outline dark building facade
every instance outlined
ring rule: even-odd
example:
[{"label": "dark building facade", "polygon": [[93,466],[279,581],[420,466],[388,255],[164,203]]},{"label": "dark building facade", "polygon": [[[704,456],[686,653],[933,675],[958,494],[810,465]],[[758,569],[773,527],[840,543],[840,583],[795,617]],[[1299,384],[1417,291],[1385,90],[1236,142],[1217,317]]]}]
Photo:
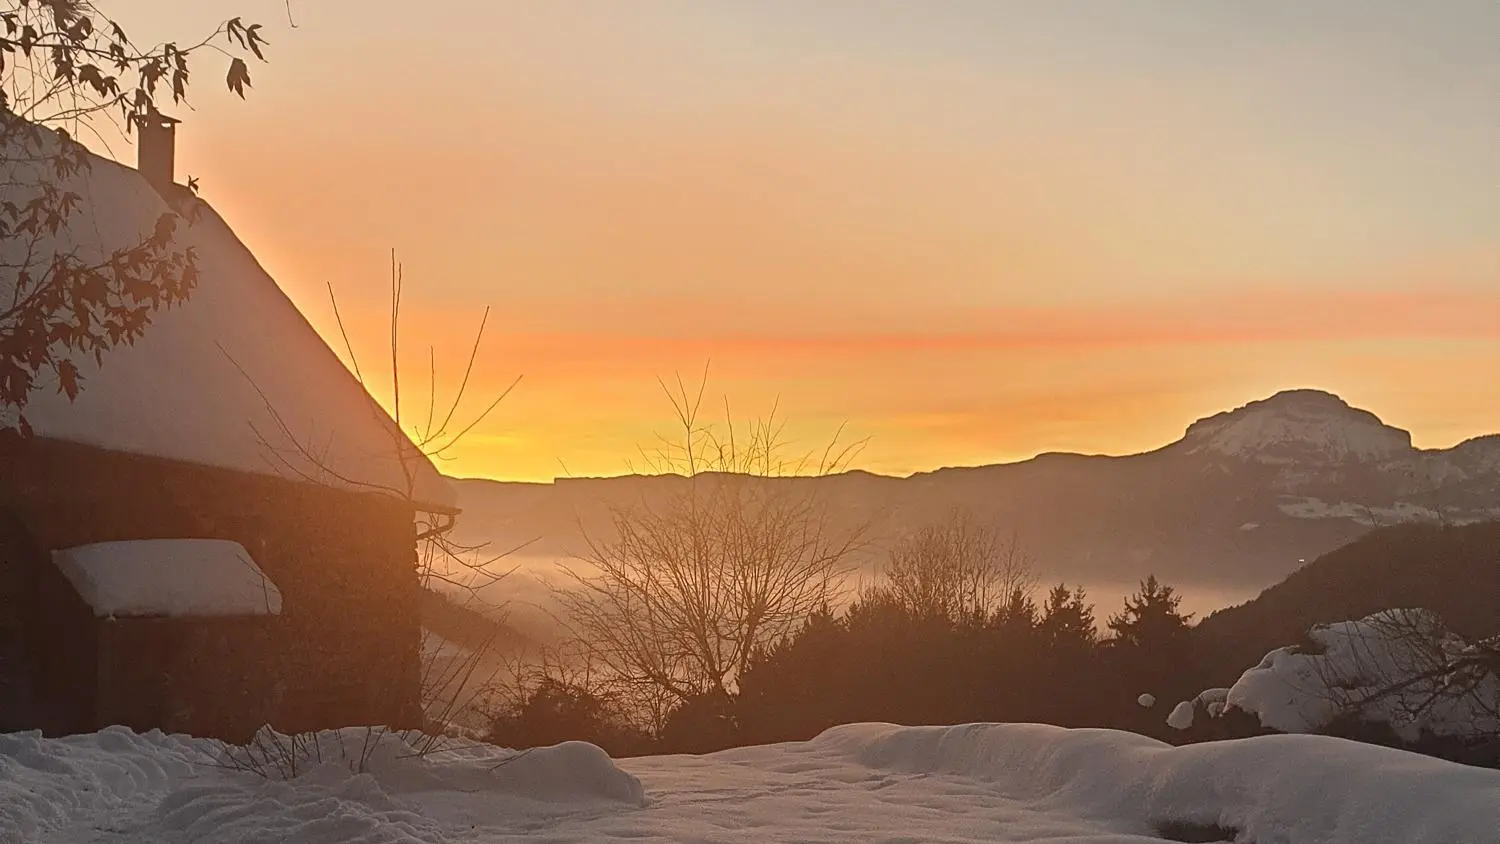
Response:
[{"label": "dark building facade", "polygon": [[[265,722],[287,732],[361,724],[419,725],[419,595],[413,508],[397,498],[42,439],[6,437],[0,445],[0,729],[38,729],[54,734],[92,731],[113,723],[243,741]],[[237,618],[149,617],[98,618],[51,559],[52,551],[100,542],[179,538],[234,540],[244,547],[281,593],[280,614]]]}]

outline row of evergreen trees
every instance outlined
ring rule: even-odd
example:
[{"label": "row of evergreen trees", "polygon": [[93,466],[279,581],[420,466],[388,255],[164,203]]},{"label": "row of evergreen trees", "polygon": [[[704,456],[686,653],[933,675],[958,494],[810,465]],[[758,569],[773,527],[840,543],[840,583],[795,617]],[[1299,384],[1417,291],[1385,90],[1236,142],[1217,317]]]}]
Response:
[{"label": "row of evergreen trees", "polygon": [[520,698],[494,712],[489,741],[522,748],[571,739],[591,740],[618,755],[652,752],[706,752],[732,746],[807,739],[835,724],[863,721],[921,724],[993,721],[1112,727],[1165,737],[1162,712],[1136,704],[1143,693],[1168,702],[1192,697],[1202,686],[1193,662],[1190,617],[1182,613],[1176,590],[1149,576],[1118,612],[1107,617],[1102,637],[1085,589],[1056,585],[1039,604],[1019,585],[993,602],[933,600],[930,591],[884,587],[866,592],[842,613],[824,608],[792,635],[754,655],[730,694],[707,695],[677,703],[654,728],[644,728],[607,696],[573,683],[543,677]]}]

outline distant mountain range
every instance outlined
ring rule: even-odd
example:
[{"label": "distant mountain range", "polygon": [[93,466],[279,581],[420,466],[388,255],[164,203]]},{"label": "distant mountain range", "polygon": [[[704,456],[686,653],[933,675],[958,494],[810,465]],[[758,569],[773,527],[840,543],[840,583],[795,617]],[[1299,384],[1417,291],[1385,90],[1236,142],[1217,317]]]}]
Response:
[{"label": "distant mountain range", "polygon": [[[1194,422],[1180,440],[1148,453],[1120,457],[1051,453],[1017,463],[937,470],[900,478],[855,471],[821,478],[769,482],[814,484],[849,525],[871,523],[874,546],[868,561],[877,561],[881,543],[961,507],[1018,535],[1048,579],[1124,582],[1152,572],[1171,581],[1261,586],[1277,581],[1306,561],[1346,544],[1376,525],[1417,522],[1464,524],[1500,518],[1500,435],[1482,436],[1443,450],[1415,449],[1409,434],[1325,391],[1293,390]],[[546,485],[458,479],[461,537],[507,548],[529,542],[527,555],[565,556],[582,551],[585,535],[608,535],[610,507],[651,500],[682,480],[671,476],[627,476],[560,480]]]}]

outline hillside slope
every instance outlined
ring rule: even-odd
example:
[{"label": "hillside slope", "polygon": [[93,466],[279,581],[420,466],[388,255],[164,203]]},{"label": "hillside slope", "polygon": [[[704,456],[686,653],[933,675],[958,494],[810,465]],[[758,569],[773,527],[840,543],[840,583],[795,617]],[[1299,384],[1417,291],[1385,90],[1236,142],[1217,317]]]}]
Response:
[{"label": "hillside slope", "polygon": [[1500,634],[1500,521],[1462,526],[1402,525],[1376,530],[1343,547],[1314,560],[1247,603],[1215,612],[1200,623],[1196,630],[1212,683],[1227,684],[1272,649],[1302,640],[1311,626],[1364,617],[1383,609],[1420,607],[1437,612],[1454,632],[1472,640]]}]

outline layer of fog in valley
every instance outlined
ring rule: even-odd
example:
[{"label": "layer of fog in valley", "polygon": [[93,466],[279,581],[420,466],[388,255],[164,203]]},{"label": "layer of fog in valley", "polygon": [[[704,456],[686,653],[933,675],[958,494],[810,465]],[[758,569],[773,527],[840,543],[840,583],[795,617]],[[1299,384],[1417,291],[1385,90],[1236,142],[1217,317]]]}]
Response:
[{"label": "layer of fog in valley", "polygon": [[[554,643],[565,633],[561,630],[556,590],[576,588],[576,581],[567,572],[586,577],[594,570],[584,558],[519,553],[509,554],[488,564],[487,572],[499,578],[473,577],[473,594],[462,593],[460,600],[473,602],[477,606],[502,610],[507,624],[536,644]],[[1117,612],[1128,597],[1139,591],[1140,581],[1087,580],[1056,574],[1039,567],[1032,571],[1037,583],[1034,594],[1039,599],[1051,585],[1083,586],[1101,627],[1110,613]],[[1200,620],[1216,610],[1242,603],[1258,595],[1260,587],[1173,581],[1172,585],[1182,599],[1180,609]],[[852,571],[836,610],[857,596],[862,586],[880,583],[879,569],[872,565]],[[1141,572],[1142,580],[1151,572]]]}]

